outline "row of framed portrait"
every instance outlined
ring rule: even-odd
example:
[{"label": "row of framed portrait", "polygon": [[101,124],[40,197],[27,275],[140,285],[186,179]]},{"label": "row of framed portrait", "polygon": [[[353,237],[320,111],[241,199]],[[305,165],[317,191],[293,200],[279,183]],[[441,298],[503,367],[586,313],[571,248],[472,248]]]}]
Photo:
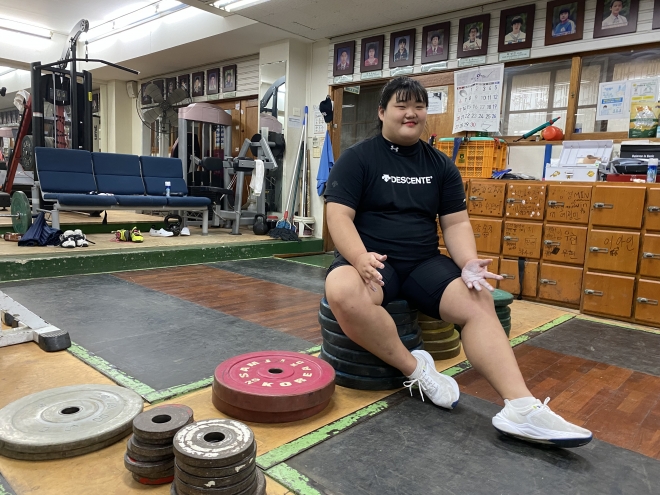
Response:
[{"label": "row of framed portrait", "polygon": [[169,97],[172,92],[177,88],[181,88],[188,92],[189,96],[196,97],[232,92],[236,91],[237,75],[237,67],[235,64],[217,68],[181,75],[175,77],[150,81],[141,85],[141,101],[142,105],[150,105],[152,102],[152,98],[145,94],[145,88],[151,83],[155,84],[162,92],[165,98]]},{"label": "row of framed portrait", "polygon": [[[583,37],[585,1],[552,0],[547,3],[545,34],[545,46],[579,40]],[[593,38],[633,33],[637,31],[639,0],[597,0]],[[501,11],[498,44],[498,53],[531,48],[534,31],[535,4],[531,4]],[[459,21],[457,58],[487,55],[491,13],[464,18]],[[422,64],[433,63],[448,60],[450,29],[451,25],[449,21],[423,27],[421,59]],[[414,66],[416,28],[392,33],[390,39],[389,68]],[[361,49],[360,72],[383,70],[384,35],[361,39]],[[355,40],[334,45],[333,76],[354,74]],[[660,29],[660,0],[655,0],[653,29]]]},{"label": "row of framed portrait", "polygon": [[8,111],[0,113],[0,125],[15,124],[20,123],[20,114],[18,110],[14,110],[12,111]]}]

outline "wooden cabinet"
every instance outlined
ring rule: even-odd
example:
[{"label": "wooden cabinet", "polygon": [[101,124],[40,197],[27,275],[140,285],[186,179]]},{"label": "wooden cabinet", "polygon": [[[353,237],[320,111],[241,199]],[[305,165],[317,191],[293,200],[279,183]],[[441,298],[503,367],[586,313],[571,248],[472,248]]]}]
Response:
[{"label": "wooden cabinet", "polygon": [[587,268],[610,271],[634,274],[636,273],[639,250],[640,233],[636,232],[610,231],[600,230],[592,230],[589,234],[587,244]]},{"label": "wooden cabinet", "polygon": [[473,217],[470,220],[474,233],[476,246],[478,252],[492,253],[496,255],[500,253],[502,238],[502,220]]},{"label": "wooden cabinet", "polygon": [[642,244],[642,253],[639,273],[643,276],[660,277],[660,235],[646,233],[643,237]]},{"label": "wooden cabinet", "polygon": [[593,225],[612,227],[619,227],[637,229],[641,228],[646,191],[646,187],[624,186],[615,186],[599,185],[594,187],[592,201],[591,221]]},{"label": "wooden cabinet", "polygon": [[539,276],[539,283],[538,296],[542,299],[551,301],[576,305],[580,304],[583,271],[582,267],[565,266],[547,263],[543,263],[540,269]]},{"label": "wooden cabinet", "polygon": [[516,222],[506,220],[504,226],[502,254],[509,256],[523,257],[528,258],[540,258],[541,250],[542,230],[543,226],[541,223],[527,222]]},{"label": "wooden cabinet", "polygon": [[547,189],[546,213],[545,217],[547,221],[553,222],[582,224],[584,225],[588,224],[591,206],[592,192],[592,186],[588,185],[560,185],[548,184]]},{"label": "wooden cabinet", "polygon": [[[492,259],[492,264],[488,265],[487,270],[492,273],[497,274],[499,273],[499,258],[495,256],[491,256],[486,254],[478,254],[478,259]],[[491,280],[490,282],[494,287],[497,286],[497,280]]]},{"label": "wooden cabinet", "polygon": [[508,219],[533,220],[542,221],[545,208],[546,185],[532,184],[526,181],[516,182],[515,181],[508,184],[505,206],[505,216]]},{"label": "wooden cabinet", "polygon": [[648,230],[653,230],[660,231],[660,187],[649,187],[647,194],[647,198],[645,210],[645,228]]},{"label": "wooden cabinet", "polygon": [[437,230],[439,241],[439,246],[444,247],[446,246],[444,239],[444,237],[441,229],[439,227]]},{"label": "wooden cabinet", "polygon": [[542,249],[543,253],[541,257],[545,260],[561,262],[580,265],[584,265],[587,234],[587,227],[581,226],[554,224],[546,224],[544,229]]},{"label": "wooden cabinet", "polygon": [[451,257],[447,249],[443,247],[442,247],[440,248],[439,249],[440,253],[448,257]]},{"label": "wooden cabinet", "polygon": [[656,325],[660,325],[660,282],[640,279],[638,285],[637,296],[635,300],[635,319]]},{"label": "wooden cabinet", "polygon": [[[499,282],[499,288],[513,294],[520,294],[519,265],[519,260],[502,259],[500,262],[499,273],[505,278]],[[537,293],[538,267],[538,262],[534,261],[526,261],[524,266],[523,283],[523,290],[522,295],[530,297],[536,297]]]},{"label": "wooden cabinet", "polygon": [[504,208],[504,203],[506,186],[506,182],[494,181],[495,180],[486,181],[470,180],[468,199],[468,213],[471,215],[477,215],[493,217],[502,217]]},{"label": "wooden cabinet", "polygon": [[631,317],[632,309],[634,282],[635,278],[609,274],[591,273],[587,273],[584,278],[583,289],[583,301],[582,305],[583,311],[588,312],[612,316],[625,317]]}]

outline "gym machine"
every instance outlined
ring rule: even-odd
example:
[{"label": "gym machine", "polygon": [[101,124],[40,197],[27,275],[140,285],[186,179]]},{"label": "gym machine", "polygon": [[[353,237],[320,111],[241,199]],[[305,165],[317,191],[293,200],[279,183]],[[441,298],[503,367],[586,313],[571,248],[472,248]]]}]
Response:
[{"label": "gym machine", "polygon": [[[232,159],[231,152],[232,148],[231,135],[232,120],[230,115],[219,107],[206,103],[195,103],[179,110],[179,130],[178,157],[182,160],[184,177],[193,177],[193,184],[189,184],[190,195],[210,197],[214,203],[213,208],[212,226],[218,227],[231,225],[231,235],[241,235],[239,229],[241,225],[253,225],[257,216],[263,216],[265,221],[265,189],[256,197],[256,210],[242,210],[245,174],[256,178],[257,159],[264,162],[264,172],[278,169],[275,157],[271,149],[280,145],[268,141],[258,134],[251,140],[246,139],[239,152],[238,157]],[[235,181],[235,191],[231,188],[194,184],[197,166],[201,168],[204,173],[223,172],[224,186]],[[209,156],[202,159],[189,155],[188,140],[183,138],[190,128],[192,143],[196,143],[197,124],[201,124],[201,145],[202,155],[208,151]],[[213,127],[225,137],[221,141],[221,148],[216,154],[213,146]],[[248,151],[252,152],[256,159],[247,158]],[[232,208],[229,201],[230,196],[234,199]],[[221,157],[213,157],[218,153]]]}]

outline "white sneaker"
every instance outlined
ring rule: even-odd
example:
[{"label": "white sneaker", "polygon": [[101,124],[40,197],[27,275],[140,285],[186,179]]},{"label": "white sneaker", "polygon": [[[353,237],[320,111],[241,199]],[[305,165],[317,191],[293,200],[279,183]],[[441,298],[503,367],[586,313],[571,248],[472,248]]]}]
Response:
[{"label": "white sneaker", "polygon": [[85,235],[84,235],[80,229],[76,229],[74,232],[73,230],[76,247],[88,247],[88,242]]},{"label": "white sneaker", "polygon": [[156,231],[154,227],[152,227],[149,232],[150,236],[161,237],[170,237],[174,236],[174,233],[166,230],[162,228]]},{"label": "white sneaker", "polygon": [[500,432],[524,440],[533,442],[553,445],[566,448],[578,447],[589,443],[593,437],[592,432],[568,422],[548,408],[549,397],[542,404],[540,400],[529,397],[529,404],[521,406],[514,406],[511,401],[505,400],[505,406],[497,415],[493,417],[492,424]]},{"label": "white sneaker", "polygon": [[60,235],[60,246],[64,248],[76,248],[76,243],[74,231],[68,230]]},{"label": "white sneaker", "polygon": [[189,227],[183,227],[180,232],[180,235],[183,236],[190,236],[191,234],[188,228]]},{"label": "white sneaker", "polygon": [[410,353],[417,359],[419,364],[415,371],[403,385],[409,388],[412,396],[412,386],[417,384],[423,401],[425,393],[435,405],[452,410],[458,402],[460,394],[458,385],[452,377],[436,372],[434,360],[428,352],[421,350],[415,350]]}]

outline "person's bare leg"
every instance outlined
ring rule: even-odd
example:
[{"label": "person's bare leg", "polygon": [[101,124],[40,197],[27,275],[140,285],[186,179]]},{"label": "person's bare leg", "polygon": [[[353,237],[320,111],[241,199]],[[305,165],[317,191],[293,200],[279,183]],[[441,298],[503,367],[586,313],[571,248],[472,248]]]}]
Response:
[{"label": "person's bare leg", "polygon": [[384,308],[380,305],[383,299],[383,292],[381,286],[376,286],[376,293],[366,285],[355,268],[349,265],[343,265],[332,270],[326,279],[325,288],[326,297],[332,311],[345,334],[353,341],[408,376],[413,373],[417,365],[417,361],[400,341],[394,321]]},{"label": "person's bare leg", "polygon": [[493,387],[504,399],[514,399],[532,396],[524,381],[508,339],[496,315],[492,295],[486,290],[478,291],[468,289],[463,280],[459,278],[450,283],[444,291],[440,305],[440,314],[443,319],[462,326],[461,338],[466,355],[472,365]]}]

